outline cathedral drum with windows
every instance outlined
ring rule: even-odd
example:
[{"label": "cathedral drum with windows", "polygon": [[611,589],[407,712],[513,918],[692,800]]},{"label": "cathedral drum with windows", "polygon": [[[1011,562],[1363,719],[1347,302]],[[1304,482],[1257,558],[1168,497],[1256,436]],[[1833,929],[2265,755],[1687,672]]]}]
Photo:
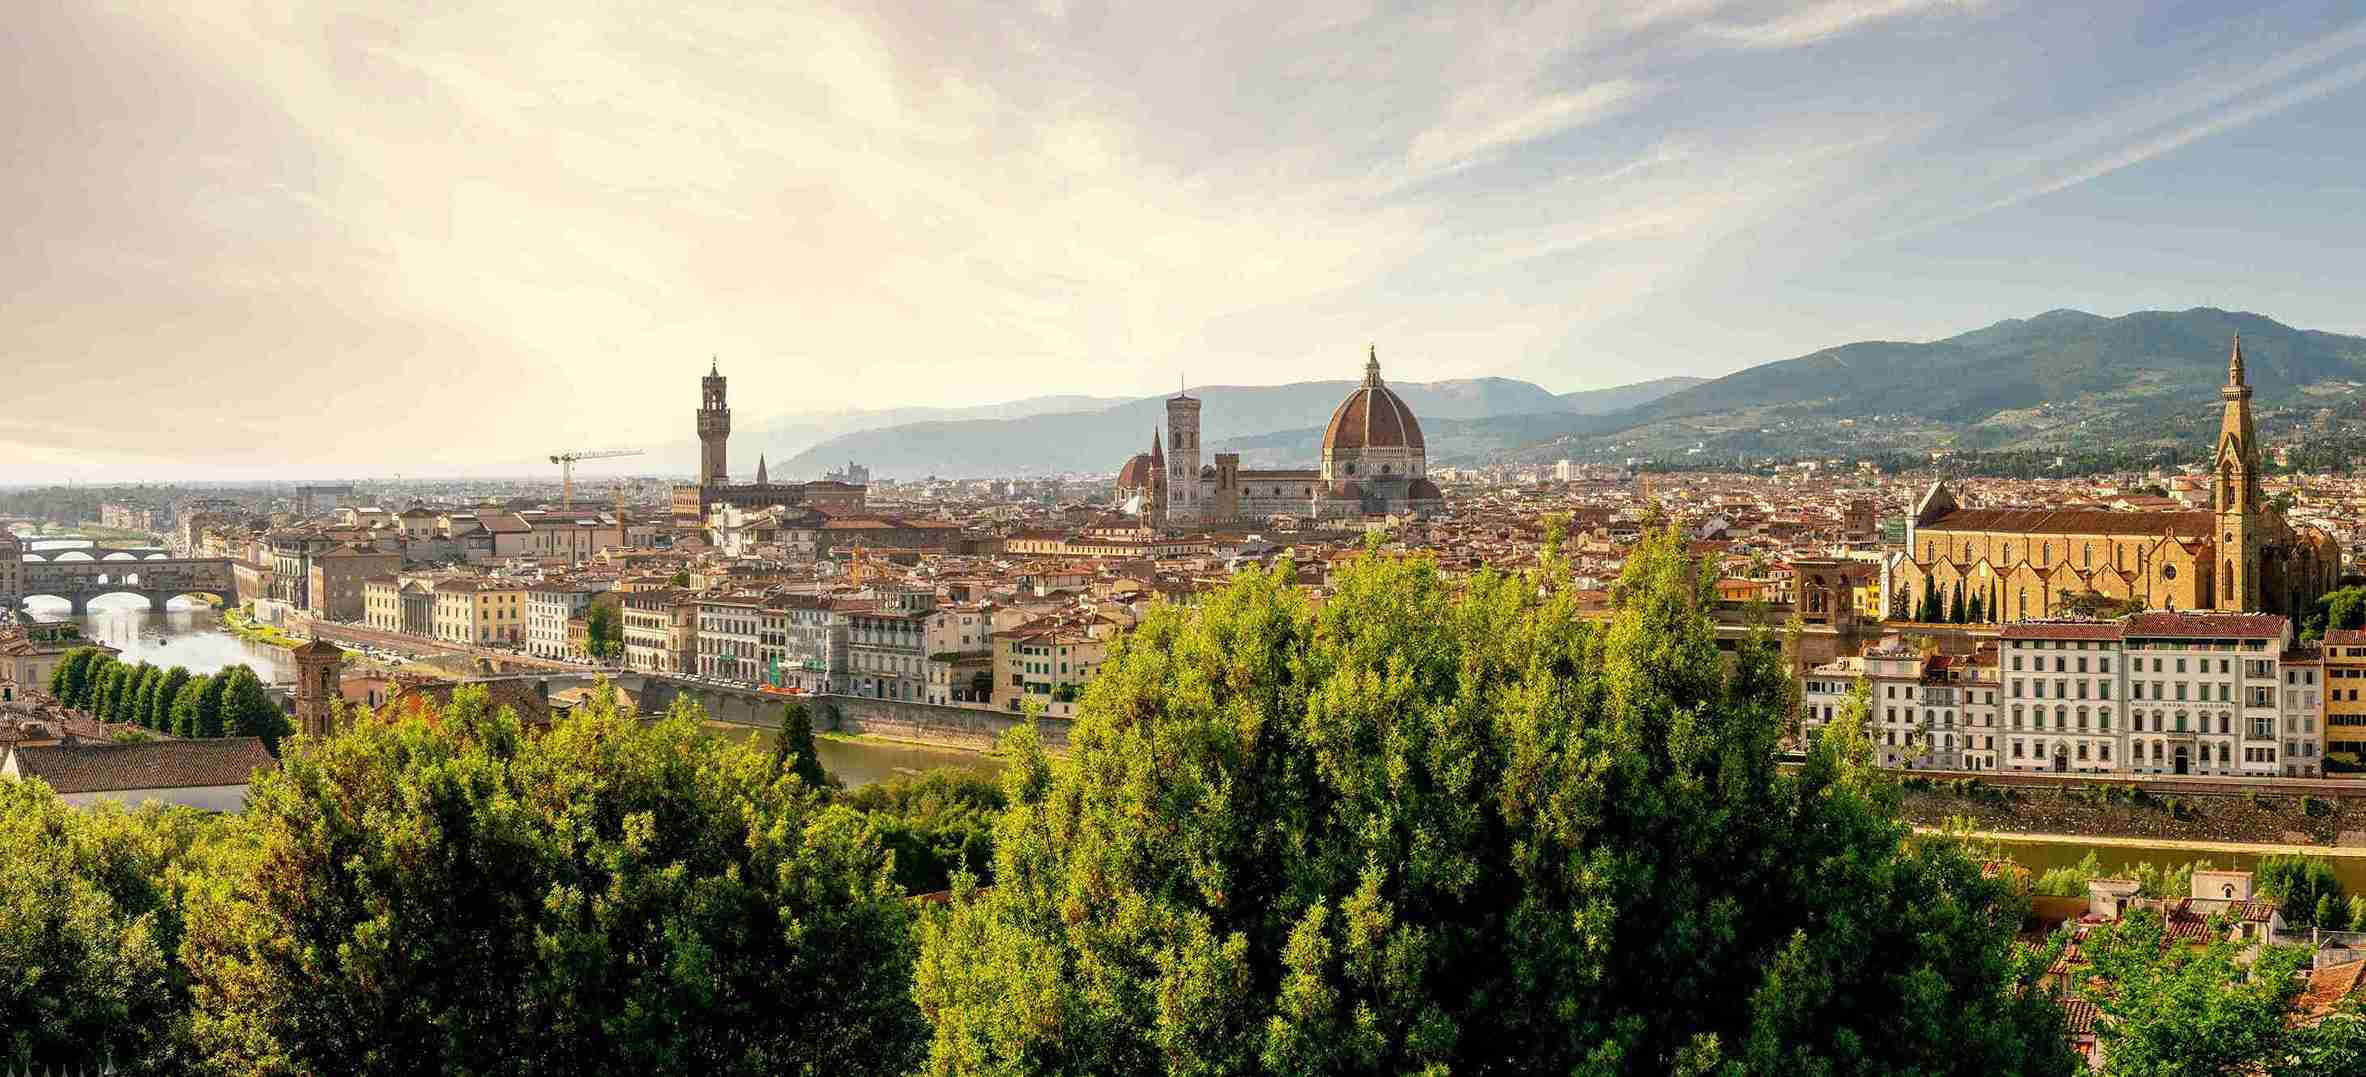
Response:
[{"label": "cathedral drum with windows", "polygon": [[2262,497],[2260,457],[2239,337],[2233,347],[2222,397],[2222,422],[2214,456],[2213,507],[2187,511],[2125,511],[2098,509],[1980,509],[1960,507],[1944,480],[1934,483],[1916,503],[1909,523],[1906,551],[1892,565],[1888,610],[1893,618],[1910,618],[1924,601],[1935,600],[1942,609],[1979,609],[1981,620],[2005,622],[2067,613],[2066,597],[2095,595],[2152,609],[2266,612],[2297,616],[2338,583],[2340,546],[2321,530],[2293,526]]}]

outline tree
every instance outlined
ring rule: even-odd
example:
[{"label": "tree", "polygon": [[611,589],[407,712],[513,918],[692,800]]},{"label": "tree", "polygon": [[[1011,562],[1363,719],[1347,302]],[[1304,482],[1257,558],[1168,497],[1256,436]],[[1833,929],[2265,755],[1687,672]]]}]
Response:
[{"label": "tree", "polygon": [[890,878],[886,854],[859,814],[778,773],[761,752],[705,732],[697,709],[682,704],[654,723],[621,712],[610,688],[544,733],[528,736],[510,712],[488,713],[483,690],[466,686],[440,711],[356,724],[335,738],[294,738],[277,771],[259,774],[242,815],[259,845],[249,872],[196,893],[183,953],[200,1005],[191,1026],[208,1069],[234,1072],[403,1073],[908,1073],[925,1033],[910,996],[913,910]]},{"label": "tree", "polygon": [[204,698],[211,689],[212,676],[198,675],[191,678],[176,695],[171,710],[170,726],[166,731],[183,738],[196,738],[202,721],[200,714],[204,706]]},{"label": "tree", "polygon": [[223,699],[232,684],[230,674],[233,670],[245,668],[240,666],[219,672],[208,678],[198,698],[192,727],[179,735],[201,739],[224,737],[227,731],[223,710]]},{"label": "tree", "polygon": [[998,778],[962,767],[945,767],[848,790],[837,801],[865,814],[885,845],[893,853],[895,878],[906,893],[924,894],[950,890],[956,872],[984,873],[978,882],[991,883],[994,822],[1007,801]]},{"label": "tree", "polygon": [[185,984],[174,974],[173,961],[182,933],[177,866],[196,867],[203,859],[192,854],[202,842],[235,827],[234,817],[213,817],[188,809],[143,808],[134,812],[106,802],[78,808],[64,803],[41,781],[0,781],[0,970],[0,1054],[9,1069],[67,1072],[112,1065],[117,1072],[172,1072],[183,1068],[181,1033],[188,999]]},{"label": "tree", "polygon": [[1963,624],[1967,622],[1966,588],[1964,584],[1959,583],[1951,588],[1952,596],[1948,618],[1951,623]]},{"label": "tree", "polygon": [[586,648],[591,658],[611,661],[621,657],[623,649],[621,627],[618,610],[612,605],[595,601],[586,611]]},{"label": "tree", "polygon": [[220,675],[225,684],[221,694],[221,720],[226,736],[259,736],[274,755],[278,754],[281,740],[294,732],[286,714],[273,702],[256,674],[248,667],[242,664],[230,668]]},{"label": "tree", "polygon": [[2255,887],[2260,894],[2276,900],[2287,922],[2303,928],[2318,925],[2318,914],[2339,903],[2345,915],[2347,910],[2342,885],[2330,862],[2323,858],[2299,854],[2272,854],[2261,858],[2254,870]]},{"label": "tree", "polygon": [[2168,938],[2160,912],[2140,906],[2116,922],[2091,930],[2080,946],[2091,966],[2080,979],[2093,978],[2085,993],[2103,1015],[2096,1027],[2108,1074],[2204,1075],[2254,1073],[2287,1061],[2301,1041],[2285,1020],[2304,984],[2295,974],[2309,964],[2306,948],[2269,946],[2246,963],[2242,947],[2215,928],[2201,944]]},{"label": "tree", "polygon": [[51,696],[68,706],[78,707],[87,686],[90,667],[99,654],[95,648],[81,647],[69,651],[53,669],[48,691]]},{"label": "tree", "polygon": [[1975,593],[1971,598],[1967,613],[1966,623],[1985,623],[1990,620],[1985,604],[1985,594]]},{"label": "tree", "polygon": [[684,569],[676,572],[669,581],[674,588],[686,588],[690,586],[690,574]]},{"label": "tree", "polygon": [[123,693],[130,675],[130,667],[110,657],[97,674],[97,681],[85,710],[95,718],[106,720],[114,713],[119,696]]},{"label": "tree", "polygon": [[776,742],[774,761],[777,770],[794,775],[810,789],[827,790],[837,785],[820,763],[813,727],[806,706],[801,702],[791,702],[784,705],[781,729]]},{"label": "tree", "polygon": [[144,661],[135,666],[131,689],[118,707],[113,721],[129,724],[139,724],[152,709],[154,697],[165,675],[162,669]]},{"label": "tree", "polygon": [[957,878],[951,911],[925,922],[915,996],[935,1026],[931,1073],[2060,1072],[2072,1069],[2056,1010],[2035,988],[2045,957],[2013,948],[2022,901],[1947,838],[1917,838],[1897,816],[1898,790],[1872,762],[1858,713],[1826,727],[1795,774],[1773,765],[1790,678],[1769,632],[1720,654],[1713,617],[1715,576],[1661,531],[1628,558],[1606,627],[1529,578],[1483,573],[1454,586],[1427,559],[1358,558],[1318,610],[1297,591],[1293,563],[1241,572],[1192,611],[1159,604],[1113,650],[1078,709],[1064,761],[1046,755],[1029,724],[1012,734],[991,891]]},{"label": "tree", "polygon": [[151,729],[168,732],[172,727],[172,708],[181,690],[192,678],[186,667],[174,666],[167,671],[152,701],[149,714],[142,720],[142,724]]}]

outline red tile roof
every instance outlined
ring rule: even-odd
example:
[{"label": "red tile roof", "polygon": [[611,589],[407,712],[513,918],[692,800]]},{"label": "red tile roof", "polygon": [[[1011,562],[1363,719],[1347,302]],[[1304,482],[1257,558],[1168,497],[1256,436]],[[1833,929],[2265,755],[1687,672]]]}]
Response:
[{"label": "red tile roof", "polygon": [[2114,622],[2073,621],[2023,621],[2006,624],[1999,635],[2005,639],[2117,640],[2122,634],[2121,624]]},{"label": "red tile roof", "polygon": [[42,778],[59,794],[239,785],[247,785],[253,770],[277,766],[260,739],[252,736],[208,739],[15,747],[14,756],[22,774]]},{"label": "red tile roof", "polygon": [[2214,612],[2163,611],[2134,614],[2125,619],[2125,636],[2203,638],[2226,637],[2273,637],[2282,635],[2287,625],[2286,619],[2278,615]]},{"label": "red tile roof", "polygon": [[1916,529],[1917,533],[1933,531],[2127,535],[2205,537],[2213,533],[2215,516],[2209,511],[2148,512],[2083,509],[1958,509]]}]

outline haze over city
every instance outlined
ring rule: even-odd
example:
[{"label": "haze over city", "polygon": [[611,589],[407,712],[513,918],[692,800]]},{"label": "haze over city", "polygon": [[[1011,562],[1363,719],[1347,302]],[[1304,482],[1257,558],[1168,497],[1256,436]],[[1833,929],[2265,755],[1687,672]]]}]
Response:
[{"label": "haze over city", "polygon": [[1979,0],[1558,4],[1401,10],[1358,5],[986,6],[513,5],[396,13],[377,5],[93,5],[40,0],[12,12],[11,237],[0,271],[12,297],[0,322],[15,401],[0,417],[0,481],[528,472],[555,446],[660,445],[676,427],[683,383],[715,355],[731,370],[745,423],[795,412],[980,404],[1055,392],[1122,398],[1193,386],[1351,378],[1363,346],[1379,341],[1398,379],[1522,378],[1559,393],[1679,374],[1710,376],[1859,339],[1927,340],[2064,306],[2105,314],[2216,305],[2332,331],[2362,327],[2345,263],[2366,241],[2366,21],[2347,3],[2055,5]]}]

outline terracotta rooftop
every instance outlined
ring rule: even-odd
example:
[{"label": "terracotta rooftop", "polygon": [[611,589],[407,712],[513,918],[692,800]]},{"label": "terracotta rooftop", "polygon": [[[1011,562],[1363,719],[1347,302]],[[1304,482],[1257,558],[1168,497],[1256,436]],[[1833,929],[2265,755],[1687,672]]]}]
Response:
[{"label": "terracotta rooftop", "polygon": [[2288,621],[2278,615],[2223,612],[2164,612],[2135,613],[2124,620],[2126,636],[2203,638],[2226,637],[2274,637],[2283,634]]},{"label": "terracotta rooftop", "polygon": [[2000,634],[2003,639],[2117,640],[2122,636],[2122,626],[2116,622],[2070,621],[2041,621],[2014,622],[2004,625]]},{"label": "terracotta rooftop", "polygon": [[59,794],[238,785],[248,784],[252,771],[277,765],[258,737],[232,737],[211,739],[14,747],[11,756],[20,774],[43,779]]},{"label": "terracotta rooftop", "polygon": [[1970,531],[2049,534],[2172,535],[2183,537],[2206,537],[2214,531],[2215,516],[2209,511],[2175,511],[2157,512],[2084,509],[1956,509],[1915,530],[1924,531]]}]

